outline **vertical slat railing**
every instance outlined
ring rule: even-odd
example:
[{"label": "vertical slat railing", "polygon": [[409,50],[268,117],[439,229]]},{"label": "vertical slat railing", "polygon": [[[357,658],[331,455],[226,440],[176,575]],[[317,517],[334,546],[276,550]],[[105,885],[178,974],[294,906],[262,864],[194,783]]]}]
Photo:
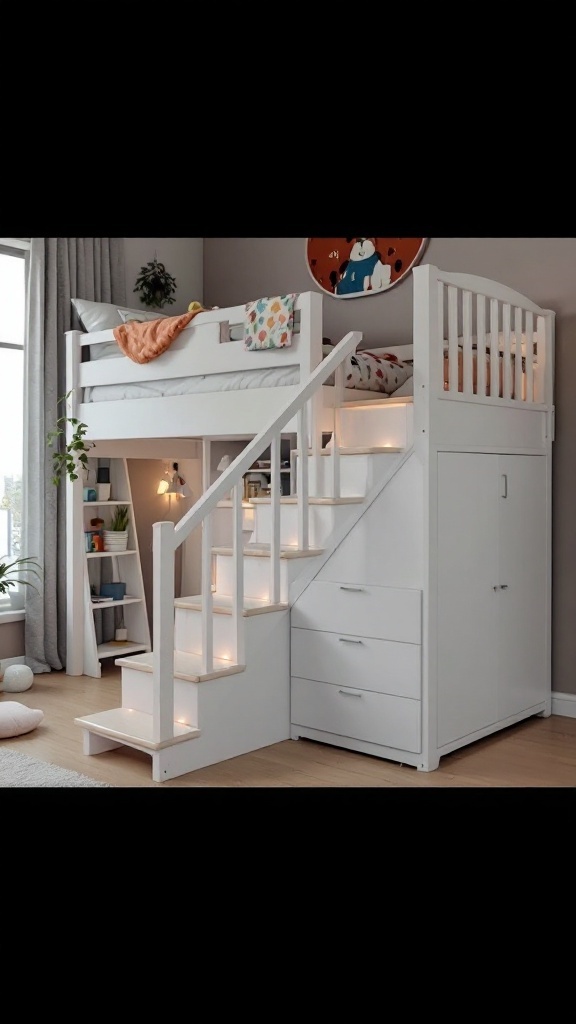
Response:
[{"label": "vertical slat railing", "polygon": [[212,510],[205,517],[202,522],[201,563],[202,585],[201,589],[202,599],[201,624],[202,644],[201,667],[203,673],[210,673],[213,669],[213,601],[212,578],[212,537],[213,533]]},{"label": "vertical slat railing", "polygon": [[438,316],[437,323],[437,330],[438,344],[441,350],[440,355],[441,378],[439,382],[439,391],[447,390],[449,380],[449,372],[446,368],[448,360],[444,348],[444,341],[446,337],[444,326],[444,302],[445,290],[444,285],[441,281],[437,281],[437,312]]},{"label": "vertical slat railing", "polygon": [[333,411],[333,430],[330,460],[331,478],[331,491],[332,497],[337,498],[341,497],[340,448],[341,426],[341,405],[344,389],[344,367],[340,363],[335,372],[334,384],[335,392],[335,403]]},{"label": "vertical slat railing", "polygon": [[499,301],[496,299],[491,299],[490,304],[490,397],[498,397],[500,393],[500,367],[499,344]]},{"label": "vertical slat railing", "polygon": [[235,660],[237,664],[245,664],[245,632],[244,605],[244,552],[242,526],[243,511],[242,507],[243,493],[243,480],[241,479],[233,486],[233,553],[232,558],[233,570],[232,615],[232,632],[235,639]]},{"label": "vertical slat railing", "polygon": [[511,307],[509,303],[503,303],[502,307],[503,333],[502,353],[503,367],[503,375],[502,398],[508,401],[512,395],[511,349]]},{"label": "vertical slat railing", "polygon": [[297,415],[297,425],[298,447],[299,454],[297,466],[297,494],[298,502],[297,506],[298,532],[298,547],[306,551],[309,547],[309,517],[308,513],[309,505],[308,499],[309,489],[308,424],[307,403],[303,404]]},{"label": "vertical slat railing", "polygon": [[476,313],[477,328],[476,332],[477,338],[476,358],[477,364],[477,373],[476,394],[483,397],[486,397],[486,369],[487,365],[486,350],[487,346],[486,339],[486,301],[484,295],[478,294],[476,306],[477,306]]},{"label": "vertical slat railing", "polygon": [[530,403],[534,401],[534,320],[532,311],[526,312],[525,336],[525,360],[526,402]]},{"label": "vertical slat railing", "polygon": [[449,391],[458,393],[459,388],[459,362],[457,308],[457,303],[458,289],[452,285],[448,285],[448,344],[449,378]]},{"label": "vertical slat railing", "polygon": [[463,394],[469,396],[473,395],[473,363],[472,340],[472,293],[466,289],[462,294],[463,339],[463,354],[462,358],[463,366]]},{"label": "vertical slat railing", "polygon": [[153,523],[153,680],[152,693],[153,741],[159,743],[173,737],[174,723],[174,628],[175,548],[174,523],[170,522]]},{"label": "vertical slat railing", "polygon": [[523,385],[524,381],[523,370],[522,308],[515,306],[514,327],[515,342],[514,349],[515,356],[514,363],[514,396],[517,401],[524,401],[525,397]]},{"label": "vertical slat railing", "polygon": [[281,543],[281,504],[280,500],[281,484],[280,464],[281,460],[281,444],[280,433],[272,441],[270,446],[271,464],[271,532],[270,555],[270,585],[269,598],[271,603],[278,604],[280,600],[280,565]]}]

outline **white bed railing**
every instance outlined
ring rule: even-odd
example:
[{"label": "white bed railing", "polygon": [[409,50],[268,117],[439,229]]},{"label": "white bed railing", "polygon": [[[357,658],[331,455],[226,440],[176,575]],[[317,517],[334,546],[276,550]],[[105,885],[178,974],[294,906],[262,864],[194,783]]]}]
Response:
[{"label": "white bed railing", "polygon": [[[350,332],[314,370],[268,425],[252,440],[179,522],[158,522],[153,525],[153,738],[156,743],[172,739],[174,726],[174,611],[175,551],[197,527],[202,526],[202,583],[201,587],[202,623],[202,676],[214,672],[214,657],[212,627],[213,598],[212,587],[212,533],[211,514],[221,500],[231,491],[233,496],[233,552],[235,584],[232,602],[235,641],[234,664],[243,664],[244,660],[242,493],[242,477],[267,448],[271,449],[271,479],[272,533],[270,548],[270,604],[278,604],[280,597],[280,439],[283,428],[296,416],[297,420],[297,447],[303,457],[310,449],[310,429],[313,455],[318,455],[320,445],[314,412],[314,397],[323,383],[332,374],[341,393],[343,386],[343,361],[363,340],[360,332]],[[297,501],[298,505],[298,550],[309,550],[309,526],[308,479],[310,458],[300,457],[298,463]],[[334,439],[330,454],[335,497],[339,497],[339,421],[336,409],[334,420]],[[309,408],[312,414],[309,430]]]},{"label": "white bed railing", "polygon": [[508,404],[541,407],[552,404],[552,365],[554,313],[540,308],[521,294],[487,279],[473,276],[446,273],[431,265],[414,268],[414,310],[415,374],[419,369],[422,383],[426,382],[433,397],[487,404]]}]

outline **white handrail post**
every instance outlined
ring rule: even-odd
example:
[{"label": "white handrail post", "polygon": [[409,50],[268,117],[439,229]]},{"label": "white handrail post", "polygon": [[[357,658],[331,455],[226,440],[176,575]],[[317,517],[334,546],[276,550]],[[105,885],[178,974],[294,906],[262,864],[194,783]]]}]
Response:
[{"label": "white handrail post", "polygon": [[308,549],[308,503],[309,483],[308,479],[309,465],[307,419],[307,403],[304,403],[297,415],[298,433],[298,445],[299,453],[297,479],[298,540],[298,547],[302,550]]},{"label": "white handrail post", "polygon": [[270,589],[269,598],[271,603],[276,604],[280,602],[280,569],[281,513],[280,493],[281,489],[280,458],[280,435],[278,434],[272,441],[270,446],[271,456],[271,540],[270,563]]},{"label": "white handrail post", "polygon": [[174,526],[173,522],[158,522],[153,524],[153,735],[154,742],[162,742],[173,737],[174,723],[174,598],[175,580],[174,557],[175,553]]},{"label": "white handrail post", "polygon": [[242,503],[243,497],[242,477],[233,488],[233,591],[232,608],[232,629],[235,640],[235,649],[234,653],[236,664],[245,664],[245,639],[244,604],[244,555],[242,525],[243,513]]},{"label": "white handrail post", "polygon": [[332,445],[332,450],[330,458],[332,479],[331,484],[332,497],[336,499],[341,496],[340,455],[341,421],[341,405],[344,388],[344,367],[342,363],[335,369],[334,392],[333,426]]},{"label": "white handrail post", "polygon": [[212,511],[209,510],[202,522],[202,556],[201,560],[202,568],[201,584],[202,608],[201,614],[202,650],[202,673],[208,673],[213,671],[213,603],[212,580],[212,536],[213,532],[212,525]]}]

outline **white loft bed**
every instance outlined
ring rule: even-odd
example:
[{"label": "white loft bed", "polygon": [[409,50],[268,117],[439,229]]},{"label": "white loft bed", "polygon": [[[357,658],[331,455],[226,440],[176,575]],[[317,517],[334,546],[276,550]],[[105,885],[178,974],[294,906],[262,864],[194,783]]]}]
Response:
[{"label": "white loft bed", "polygon": [[[251,437],[277,412],[279,387],[284,401],[289,399],[323,358],[322,294],[308,291],[297,296],[294,309],[294,328],[292,346],[258,351],[246,351],[243,342],[244,305],[198,313],[188,328],[184,329],[163,354],[146,364],[137,364],[122,353],[111,330],[87,332],[68,331],[68,391],[75,390],[77,416],[88,425],[90,440],[176,437],[199,438]],[[323,428],[331,430],[335,388],[330,383],[322,388],[319,408]],[[345,387],[344,402],[386,400],[382,393]],[[403,358],[410,360],[413,346],[391,347],[373,352],[402,353]]]},{"label": "white loft bed", "polygon": [[[291,348],[249,352],[230,338],[231,325],[243,323],[244,306],[199,314],[165,354],[142,367],[125,357],[81,361],[82,348],[113,341],[113,333],[68,333],[68,388],[77,398],[71,412],[87,424],[87,440],[119,443],[156,438],[254,438],[178,524],[155,523],[154,650],[150,690],[139,697],[145,666],[121,662],[128,688],[123,709],[114,709],[112,726],[86,720],[88,754],[117,745],[120,711],[123,731],[118,742],[142,748],[126,724],[125,708],[147,714],[163,702],[154,766],[156,782],[288,737],[323,741],[432,771],[444,754],[532,715],[550,715],[551,473],[554,430],[553,379],[555,314],[501,283],[423,265],[413,270],[413,346],[387,347],[387,352],[413,359],[412,396],[384,399],[377,393],[345,390],[337,366],[358,343],[358,333],[349,334],[322,366],[322,296],[317,292],[298,295],[299,330]],[[278,457],[279,433],[291,431],[292,416],[299,434],[297,494],[297,559],[310,551],[311,561],[286,586],[280,607],[280,500],[272,498],[267,536],[272,573],[267,598],[273,618],[292,632],[292,656],[286,634],[266,631],[266,615],[242,617],[243,565],[250,551],[225,571],[225,594],[234,610],[235,657],[220,676],[214,669],[216,628],[212,631],[211,514],[225,494],[235,488],[235,541],[242,543],[239,481],[272,440]],[[221,686],[197,689],[211,709],[204,717],[196,705],[182,709],[188,728],[204,731],[204,748],[193,737],[178,757],[172,748],[174,703],[167,686],[174,669],[174,608],[162,596],[173,595],[173,554],[198,525],[207,523],[199,613],[202,617],[201,679],[219,678]],[[85,389],[233,373],[281,371],[296,366],[299,383],[258,387],[128,400],[122,397],[91,402]],[[79,544],[81,491],[76,482],[70,508],[69,638],[82,602]],[[309,501],[354,500],[343,526],[330,526],[316,553],[308,540]],[[319,430],[334,430],[332,450],[319,451]],[[306,429],[312,439],[311,464],[305,456]],[[309,401],[314,415],[308,428],[303,413]],[[361,652],[354,669],[345,650]],[[138,676],[138,688],[131,689],[130,674]],[[361,601],[350,615],[348,601]],[[335,371],[336,386],[324,382]],[[255,503],[255,517],[266,508]]]}]

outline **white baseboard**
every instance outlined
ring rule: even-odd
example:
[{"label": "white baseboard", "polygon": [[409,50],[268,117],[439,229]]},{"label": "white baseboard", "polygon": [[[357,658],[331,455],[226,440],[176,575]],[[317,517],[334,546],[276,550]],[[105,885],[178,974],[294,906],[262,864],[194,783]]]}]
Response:
[{"label": "white baseboard", "polygon": [[552,691],[552,714],[567,717],[576,718],[576,694],[556,692]]},{"label": "white baseboard", "polygon": [[0,673],[4,673],[4,672],[10,665],[19,664],[25,664],[25,657],[23,656],[16,657],[0,659]]}]

